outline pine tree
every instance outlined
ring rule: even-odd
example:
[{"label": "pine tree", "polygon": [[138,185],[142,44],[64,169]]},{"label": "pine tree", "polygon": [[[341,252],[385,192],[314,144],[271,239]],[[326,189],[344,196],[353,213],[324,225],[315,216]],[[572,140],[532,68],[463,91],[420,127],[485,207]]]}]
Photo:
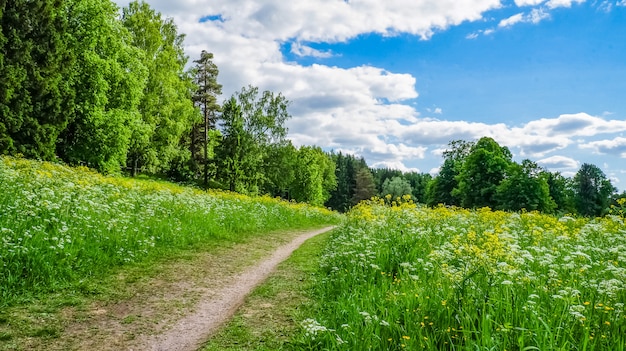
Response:
[{"label": "pine tree", "polygon": [[217,67],[213,62],[214,55],[203,50],[199,59],[194,61],[196,65],[193,71],[194,81],[198,88],[194,93],[193,100],[196,106],[200,108],[202,120],[194,123],[191,133],[191,141],[190,145],[191,153],[191,159],[195,169],[198,169],[200,164],[203,166],[203,180],[205,187],[208,186],[209,170],[209,162],[212,157],[212,136],[218,137],[220,135],[210,131],[216,131],[217,118],[217,114],[220,110],[220,106],[217,101],[217,96],[222,93],[222,85],[218,84],[217,79],[219,72]]}]

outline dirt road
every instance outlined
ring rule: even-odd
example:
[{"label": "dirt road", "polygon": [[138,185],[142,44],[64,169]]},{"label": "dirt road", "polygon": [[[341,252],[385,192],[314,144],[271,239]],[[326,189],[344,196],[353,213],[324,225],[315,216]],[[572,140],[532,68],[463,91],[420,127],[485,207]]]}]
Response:
[{"label": "dirt road", "polygon": [[196,351],[216,329],[230,318],[244,301],[245,297],[258,285],[265,280],[276,267],[280,263],[286,259],[302,244],[308,239],[332,229],[326,228],[306,233],[300,235],[287,244],[280,247],[270,256],[236,276],[227,279],[231,282],[215,291],[207,291],[193,312],[180,319],[175,325],[164,332],[154,336],[148,336],[138,340],[138,344],[133,350],[174,351]]}]

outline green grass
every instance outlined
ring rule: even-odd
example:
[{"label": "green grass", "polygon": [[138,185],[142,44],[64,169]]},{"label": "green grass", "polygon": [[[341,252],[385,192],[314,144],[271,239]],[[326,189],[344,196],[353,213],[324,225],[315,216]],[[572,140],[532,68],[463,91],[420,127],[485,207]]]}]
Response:
[{"label": "green grass", "polygon": [[334,231],[323,256],[317,278],[318,284],[311,290],[319,307],[300,320],[303,328],[293,340],[293,349],[302,350],[558,350],[624,350],[626,346],[626,225],[623,217],[612,216],[602,219],[559,218],[535,213],[512,214],[485,210],[472,211],[440,207],[435,209],[421,208],[408,204],[392,207],[371,203],[360,205],[351,211],[346,222]]},{"label": "green grass", "polygon": [[204,250],[243,241],[247,238],[278,230],[314,227],[337,222],[339,216],[326,210],[301,204],[290,203],[266,197],[251,198],[237,194],[221,192],[205,192],[197,189],[181,187],[167,182],[140,180],[118,177],[106,177],[83,168],[71,168],[53,164],[6,157],[0,157],[0,289],[0,308],[29,302],[50,295],[69,291],[88,296],[106,293],[98,282],[122,267],[155,262],[183,255],[185,251]]},{"label": "green grass", "polygon": [[294,252],[290,258],[281,264],[273,274],[247,298],[245,304],[241,307],[232,320],[207,342],[201,351],[220,351],[224,350],[239,351],[260,351],[297,350],[297,344],[293,341],[300,329],[298,322],[314,309],[316,301],[309,296],[311,289],[315,282],[314,273],[318,270],[321,253],[326,244],[330,234],[328,233],[310,239]]}]

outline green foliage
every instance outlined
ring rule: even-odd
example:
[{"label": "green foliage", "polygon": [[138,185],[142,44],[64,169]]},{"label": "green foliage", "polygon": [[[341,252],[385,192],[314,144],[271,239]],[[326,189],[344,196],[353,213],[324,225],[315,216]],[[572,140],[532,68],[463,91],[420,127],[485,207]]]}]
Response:
[{"label": "green foliage", "polygon": [[294,200],[321,206],[330,198],[330,193],[336,186],[335,170],[336,166],[330,156],[325,153],[318,147],[303,146],[298,151],[295,172],[295,179],[291,189],[291,195]]},{"label": "green foliage", "polygon": [[610,203],[610,198],[617,190],[606,177],[604,173],[595,165],[584,163],[573,179],[573,188],[575,196],[575,205],[579,214],[586,216],[600,216],[604,214],[608,211]]},{"label": "green foliage", "polygon": [[185,36],[177,34],[177,27],[171,18],[165,19],[145,2],[133,1],[123,11],[122,22],[131,34],[133,45],[143,52],[143,65],[147,68],[148,76],[139,107],[141,119],[136,121],[131,139],[131,145],[128,156],[135,174],[140,166],[151,172],[163,172],[169,169],[170,163],[181,153],[191,152],[180,145],[180,141],[183,135],[190,133],[192,124],[198,115],[191,98],[191,92],[195,89],[191,77],[184,71],[187,58],[184,54],[183,41]]},{"label": "green foliage", "polygon": [[497,187],[497,192],[496,197],[498,201],[498,209],[513,211],[519,211],[523,209],[530,211],[539,211],[547,213],[552,213],[556,207],[556,204],[550,196],[550,190],[546,180],[537,164],[529,160],[524,160],[521,165],[515,163],[511,163],[507,172],[507,176]]},{"label": "green foliage", "polygon": [[61,135],[58,145],[59,157],[72,164],[83,164],[103,172],[117,173],[125,166],[133,126],[139,123],[139,102],[142,97],[147,73],[141,60],[141,52],[130,44],[130,34],[117,19],[118,13],[117,7],[109,1],[87,0],[75,0],[69,9],[71,39],[70,44],[78,55],[71,79],[76,98],[72,120]]},{"label": "green foliage", "polygon": [[352,197],[352,204],[355,205],[364,200],[369,200],[373,198],[377,194],[377,190],[375,185],[374,178],[369,168],[365,167],[360,167],[356,174],[355,181],[354,194]]},{"label": "green foliage", "polygon": [[67,79],[74,64],[75,54],[67,42],[68,30],[68,16],[65,1],[51,0],[30,1],[26,0],[13,0],[3,3],[0,13],[0,88],[0,153],[14,154],[19,153],[29,157],[51,160],[56,158],[55,145],[58,137],[67,125],[74,98],[70,80]]},{"label": "green foliage", "polygon": [[457,206],[461,206],[461,197],[459,193],[454,191],[458,186],[458,177],[463,168],[464,163],[475,143],[459,140],[449,142],[447,150],[443,154],[444,158],[444,162],[440,169],[439,173],[432,181],[428,183],[425,194],[427,205],[434,206],[441,204]]},{"label": "green foliage", "polygon": [[253,194],[258,193],[258,184],[261,178],[259,168],[262,161],[262,155],[260,152],[260,146],[254,140],[253,136],[244,127],[244,119],[241,108],[234,96],[223,105],[223,112],[221,117],[222,123],[222,133],[223,137],[216,150],[218,157],[218,175],[217,179],[222,181],[230,191]]},{"label": "green foliage", "polygon": [[425,173],[410,172],[404,174],[403,178],[407,180],[412,188],[412,192],[411,194],[414,201],[420,203],[427,203],[427,188],[432,179],[432,175]]},{"label": "green foliage", "polygon": [[[277,180],[267,179],[263,169],[263,161],[267,160],[268,154],[274,152],[275,155],[281,155],[275,148],[284,146],[287,130],[283,123],[290,117],[287,111],[288,101],[280,94],[276,95],[266,90],[260,95],[257,87],[248,86],[233,95],[224,105],[219,127],[222,131],[223,138],[216,150],[217,158],[217,180],[232,190],[250,194],[257,194],[263,191],[262,185],[273,183]],[[287,152],[281,154],[287,157],[291,154]]]},{"label": "green foliage", "polygon": [[512,156],[509,150],[505,147],[498,145],[496,141],[491,138],[483,137],[476,144],[472,146],[469,153],[465,159],[461,170],[456,178],[458,182],[458,187],[453,190],[453,194],[461,197],[461,203],[464,207],[473,208],[488,207],[495,208],[497,205],[496,195],[498,186],[505,177],[507,169],[512,162]]},{"label": "green foliage", "polygon": [[398,198],[403,198],[405,194],[411,196],[413,190],[409,182],[403,178],[397,176],[390,179],[386,179],[382,187],[382,191],[380,195],[384,197],[390,196],[390,200],[395,200]]},{"label": "green foliage", "polygon": [[264,158],[262,165],[263,179],[261,192],[269,194],[272,196],[279,196],[285,198],[289,198],[289,190],[295,179],[295,175],[296,171],[298,150],[292,144],[290,140],[280,144],[272,144],[266,147]]},{"label": "green foliage", "polygon": [[[337,185],[335,189],[331,191],[331,195],[326,204],[329,208],[342,212],[348,211],[350,207],[364,199],[368,199],[378,193],[375,184],[373,190],[370,183],[371,171],[369,171],[370,175],[364,174],[367,172],[361,172],[361,178],[358,182],[359,175],[358,174],[363,168],[367,168],[367,164],[363,158],[358,159],[351,155],[339,152],[338,154],[331,153],[331,156],[336,166],[335,174]],[[360,191],[361,194],[357,195]]]},{"label": "green foliage", "polygon": [[403,177],[402,171],[394,169],[384,168],[378,168],[376,169],[372,169],[371,171],[373,175],[375,182],[378,194],[383,194],[383,185],[385,181],[394,177]]},{"label": "green foliage", "polygon": [[573,203],[574,199],[574,195],[571,183],[571,179],[563,177],[560,173],[545,172],[543,175],[549,187],[550,196],[554,201],[556,205],[556,212],[562,214],[573,213],[577,212]]}]

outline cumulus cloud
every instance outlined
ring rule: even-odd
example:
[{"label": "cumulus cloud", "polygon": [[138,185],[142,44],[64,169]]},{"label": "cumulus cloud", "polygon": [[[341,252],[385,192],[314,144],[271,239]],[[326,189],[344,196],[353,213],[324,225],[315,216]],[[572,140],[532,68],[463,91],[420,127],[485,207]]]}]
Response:
[{"label": "cumulus cloud", "polygon": [[569,157],[561,156],[550,156],[552,157],[545,158],[537,161],[537,165],[538,164],[549,169],[557,169],[555,170],[564,169],[578,169],[581,163]]},{"label": "cumulus cloud", "polygon": [[584,149],[589,149],[593,150],[596,154],[609,154],[618,155],[623,158],[626,158],[626,138],[619,137],[609,140],[605,140],[595,141],[583,144],[579,146]]},{"label": "cumulus cloud", "polygon": [[[291,101],[290,111],[293,116],[288,122],[289,136],[296,145],[318,145],[363,156],[372,164],[410,170],[405,165],[435,153],[452,140],[474,140],[487,135],[523,156],[543,156],[572,145],[575,138],[626,130],[626,122],[601,118],[582,113],[537,120],[522,126],[439,120],[423,118],[408,102],[419,97],[414,76],[369,65],[353,67],[338,67],[316,64],[304,66],[287,60],[282,53],[286,47],[295,55],[324,59],[334,55],[329,51],[318,50],[304,43],[335,43],[349,40],[363,34],[374,33],[389,36],[406,33],[428,39],[436,32],[467,21],[480,21],[485,12],[502,7],[500,0],[417,0],[409,2],[401,0],[378,1],[368,0],[359,1],[319,0],[297,1],[271,0],[262,1],[242,0],[150,0],[151,6],[167,17],[173,17],[180,32],[186,34],[186,52],[193,60],[203,50],[213,52],[220,71],[219,79],[225,98],[249,83],[265,90],[281,92]],[[514,0],[517,6],[540,6],[500,21],[500,27],[505,28],[521,22],[536,23],[550,16],[546,9],[570,6],[583,0]],[[493,27],[467,35],[469,39],[494,33]],[[607,145],[592,144],[600,150],[609,150]],[[440,107],[430,112],[438,115],[443,112]],[[117,0],[118,5],[125,6],[129,1]]]},{"label": "cumulus cloud", "polygon": [[541,119],[530,122],[523,127],[524,132],[532,135],[556,137],[577,137],[592,136],[600,134],[615,133],[626,131],[626,121],[622,120],[607,120],[603,118],[583,113],[567,114],[562,115],[557,118],[547,119]]},{"label": "cumulus cloud", "polygon": [[333,53],[330,51],[321,51],[299,43],[293,43],[291,46],[291,53],[292,53],[298,56],[303,57],[307,56],[319,58],[329,58],[333,56]]}]

